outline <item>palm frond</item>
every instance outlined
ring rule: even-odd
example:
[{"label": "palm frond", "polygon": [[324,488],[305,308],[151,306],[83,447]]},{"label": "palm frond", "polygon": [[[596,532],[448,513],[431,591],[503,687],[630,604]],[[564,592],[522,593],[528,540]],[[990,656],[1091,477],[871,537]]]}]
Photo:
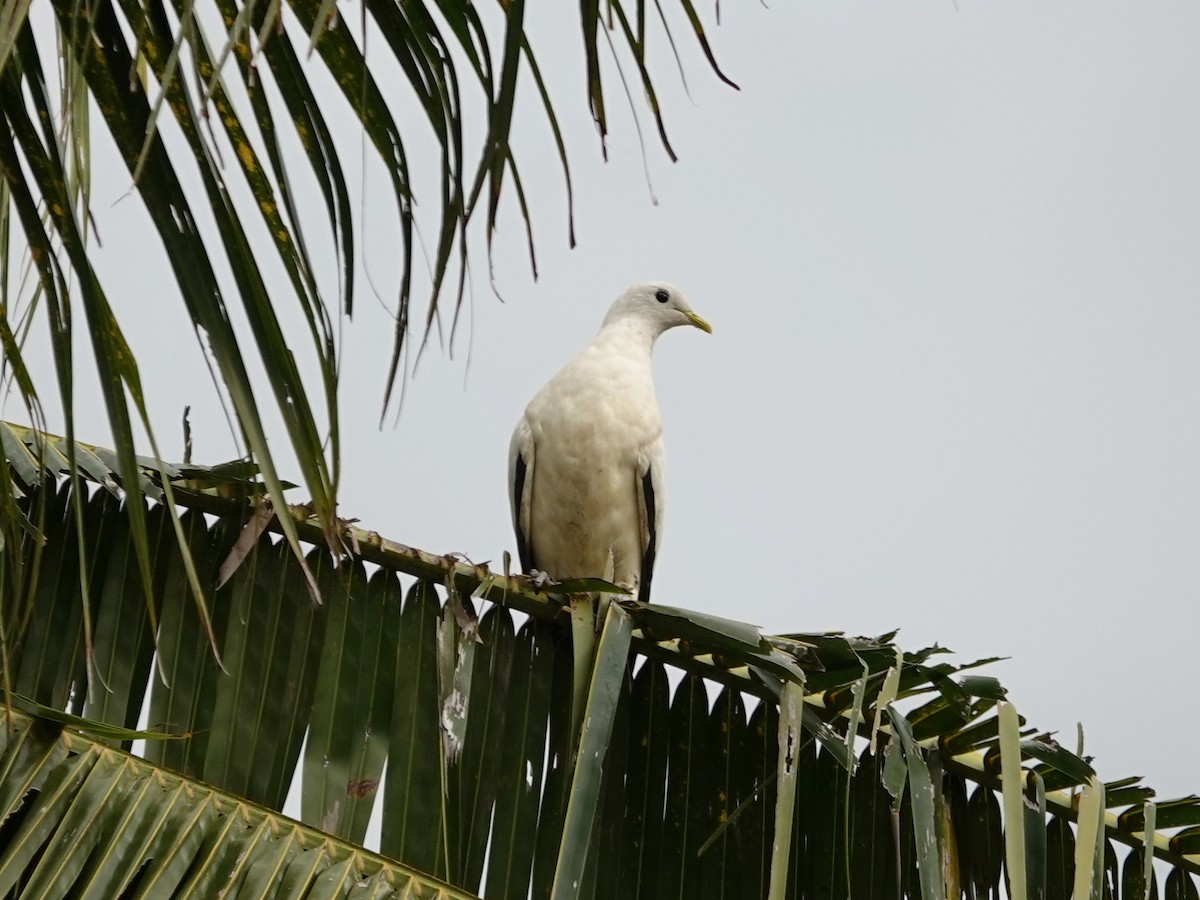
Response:
[{"label": "palm frond", "polygon": [[[904,655],[889,634],[872,639],[822,633],[770,636],[730,620],[613,598],[595,654],[583,668],[589,700],[582,734],[572,733],[576,646],[565,598],[533,589],[530,583],[344,527],[339,538],[356,556],[335,567],[320,524],[303,509],[289,510],[327,602],[313,606],[295,555],[265,534],[225,588],[214,589],[216,570],[250,514],[256,481],[201,476],[202,470],[171,467],[189,544],[199,565],[222,659],[213,656],[182,584],[181,553],[170,540],[154,556],[159,678],[153,678],[154,640],[129,546],[129,521],[100,471],[85,505],[95,590],[90,593],[106,697],[87,706],[80,607],[67,495],[79,484],[48,477],[19,452],[8,470],[29,523],[19,559],[32,600],[4,599],[15,692],[45,706],[76,708],[109,725],[132,729],[149,690],[151,729],[182,736],[146,744],[147,761],[277,810],[293,777],[301,780],[305,823],[357,844],[382,794],[382,852],[426,874],[488,897],[563,896],[566,885],[587,884],[587,896],[863,897],[998,896],[1003,879],[1032,896],[1054,896],[1052,885],[1115,898],[1136,897],[1147,853],[1171,865],[1171,896],[1189,896],[1200,865],[1200,799],[1150,802],[1154,793],[1135,779],[1101,782],[1092,764],[1022,721],[1000,683],[935,646]],[[32,878],[34,859],[3,849],[0,863]],[[49,437],[11,428],[9,443],[59,445]],[[165,530],[167,517],[155,505],[146,518]],[[69,871],[84,872],[89,851],[80,850]],[[1119,883],[1116,844],[1128,846]],[[19,814],[0,829],[24,828]],[[112,731],[98,741],[128,740]]]},{"label": "palm frond", "polygon": [[0,895],[95,898],[122,896],[357,897],[421,896],[443,900],[465,900],[472,896],[395,862],[291,820],[237,796],[159,768],[75,730],[54,728],[43,720],[9,708],[0,736],[0,812],[5,847],[0,865]]}]

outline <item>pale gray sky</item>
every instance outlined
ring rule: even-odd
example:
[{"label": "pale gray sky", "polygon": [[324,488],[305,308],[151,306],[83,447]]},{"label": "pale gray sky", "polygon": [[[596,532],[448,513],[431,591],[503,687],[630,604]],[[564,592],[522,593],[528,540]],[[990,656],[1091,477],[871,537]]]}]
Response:
[{"label": "pale gray sky", "polygon": [[[549,0],[531,0],[529,14],[573,156],[580,247],[567,250],[558,162],[528,93],[518,133],[537,230],[541,279],[530,281],[519,221],[509,214],[497,241],[496,277],[506,304],[490,295],[482,256],[476,258],[474,297],[452,361],[433,347],[410,382],[398,428],[376,429],[391,326],[381,304],[364,295],[346,332],[343,514],[403,543],[495,562],[512,546],[504,481],[509,433],[526,400],[593,334],[613,297],[629,282],[651,278],[675,281],[716,332],[668,332],[655,353],[659,396],[667,429],[669,500],[656,600],[754,622],[772,631],[837,629],[872,635],[899,626],[901,645],[914,650],[937,641],[963,657],[1011,656],[994,668],[1021,712],[1071,745],[1080,719],[1105,780],[1140,773],[1165,797],[1200,790],[1193,758],[1200,728],[1191,710],[1200,562],[1200,6],[1179,2],[1088,2],[722,3],[722,26],[708,28],[720,62],[742,92],[721,86],[679,29],[691,99],[678,86],[661,41],[658,85],[679,164],[668,164],[643,113],[655,207],[619,83],[609,80],[610,162],[602,165],[586,108],[573,9]],[[118,179],[96,187],[113,295],[144,366],[168,456],[179,456],[178,412],[191,403],[200,461],[234,455],[197,351],[179,348],[182,315],[161,296],[166,272],[138,249],[146,228]],[[396,232],[370,175],[363,252],[386,305],[395,289]],[[98,418],[81,415],[79,436],[92,438]]]}]

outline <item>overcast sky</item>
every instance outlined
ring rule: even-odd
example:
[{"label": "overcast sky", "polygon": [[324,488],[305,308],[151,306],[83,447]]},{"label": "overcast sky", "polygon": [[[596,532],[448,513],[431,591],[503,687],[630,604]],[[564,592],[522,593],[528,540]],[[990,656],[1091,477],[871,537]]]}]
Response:
[{"label": "overcast sky", "polygon": [[[395,287],[396,229],[368,174],[363,253],[382,300],[364,296],[345,334],[343,514],[404,544],[496,562],[513,549],[504,479],[510,431],[528,399],[595,332],[611,300],[630,282],[658,278],[677,283],[716,333],[678,328],[660,340],[655,371],[666,429],[669,492],[665,536],[655,577],[655,600],[754,622],[771,631],[840,630],[873,635],[898,627],[904,648],[940,643],[965,658],[1011,656],[994,667],[1021,713],[1073,746],[1079,719],[1103,779],[1141,773],[1163,798],[1200,790],[1194,759],[1200,731],[1192,704],[1200,567],[1200,6],[1181,2],[1085,2],[725,3],[709,33],[721,65],[742,91],[720,85],[682,30],[677,31],[691,96],[684,94],[660,39],[659,91],[679,163],[667,162],[643,113],[654,205],[620,83],[609,79],[610,161],[604,165],[586,108],[574,9],[550,0],[530,0],[531,36],[543,55],[574,163],[579,247],[568,251],[559,165],[531,93],[522,98],[517,136],[537,228],[540,280],[530,280],[519,220],[506,216],[497,245],[496,276],[505,303],[491,295],[482,256],[453,358],[432,346],[409,383],[398,427],[377,429]],[[180,457],[177,423],[183,404],[192,404],[199,462],[236,453],[178,305],[166,301],[167,270],[138,250],[149,234],[119,175],[94,189],[111,266],[106,281],[143,365],[168,456]],[[82,412],[78,435],[103,442],[98,418]]]}]

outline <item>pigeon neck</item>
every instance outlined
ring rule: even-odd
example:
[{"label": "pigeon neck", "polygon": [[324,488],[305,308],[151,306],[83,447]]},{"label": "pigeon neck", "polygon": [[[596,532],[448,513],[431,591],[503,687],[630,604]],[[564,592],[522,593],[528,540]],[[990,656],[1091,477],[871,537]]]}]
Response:
[{"label": "pigeon neck", "polygon": [[637,318],[624,318],[604,324],[595,341],[597,345],[619,348],[628,353],[649,356],[657,339],[663,331],[656,324]]}]

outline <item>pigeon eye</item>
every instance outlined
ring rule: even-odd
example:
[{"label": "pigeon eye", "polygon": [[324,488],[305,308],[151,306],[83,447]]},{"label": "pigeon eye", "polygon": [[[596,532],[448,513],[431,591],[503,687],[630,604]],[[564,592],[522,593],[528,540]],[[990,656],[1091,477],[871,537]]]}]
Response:
[{"label": "pigeon eye", "polygon": [[666,303],[670,298],[668,291],[660,288],[656,292],[655,296],[658,302],[662,303]]}]

